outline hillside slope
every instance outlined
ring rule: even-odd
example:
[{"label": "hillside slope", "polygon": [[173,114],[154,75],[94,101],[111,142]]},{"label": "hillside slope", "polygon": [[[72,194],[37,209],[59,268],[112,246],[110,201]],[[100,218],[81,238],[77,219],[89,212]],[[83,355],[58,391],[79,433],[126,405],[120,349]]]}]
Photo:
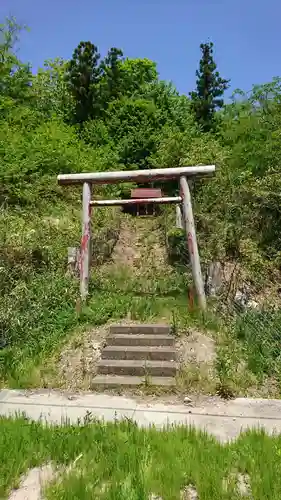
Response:
[{"label": "hillside slope", "polygon": [[149,302],[149,296],[153,295],[159,298],[187,292],[183,275],[178,273],[174,267],[169,263],[166,246],[165,235],[157,217],[153,218],[147,217],[142,218],[127,216],[123,216],[120,228],[119,238],[112,254],[110,262],[98,269],[93,269],[93,278],[98,278],[105,281],[109,280],[111,284],[118,288],[120,291],[133,293],[137,296],[146,296]]}]

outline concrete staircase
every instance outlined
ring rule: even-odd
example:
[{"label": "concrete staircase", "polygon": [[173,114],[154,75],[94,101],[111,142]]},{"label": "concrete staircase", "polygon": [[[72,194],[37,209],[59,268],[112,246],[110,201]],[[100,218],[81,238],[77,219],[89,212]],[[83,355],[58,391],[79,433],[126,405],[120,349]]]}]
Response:
[{"label": "concrete staircase", "polygon": [[121,325],[111,326],[106,346],[103,350],[101,355],[101,359],[98,365],[98,375],[93,379],[92,388],[108,388],[124,386],[129,387],[134,387],[142,385],[169,387],[175,385],[175,376],[178,368],[177,359],[177,354],[175,346],[175,339],[171,332],[171,328],[166,325],[151,325],[144,324],[140,325]]}]

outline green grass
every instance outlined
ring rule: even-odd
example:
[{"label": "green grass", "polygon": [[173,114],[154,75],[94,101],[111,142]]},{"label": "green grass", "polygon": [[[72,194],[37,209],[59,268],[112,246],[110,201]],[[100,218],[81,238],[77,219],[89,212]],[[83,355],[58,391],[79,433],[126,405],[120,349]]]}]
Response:
[{"label": "green grass", "polygon": [[252,372],[261,377],[265,374],[277,376],[280,380],[281,373],[280,358],[281,324],[281,315],[280,310],[264,310],[260,311],[250,311],[240,315],[236,319],[234,326],[234,330],[237,337],[244,344],[244,351],[249,368]]},{"label": "green grass", "polygon": [[[40,213],[36,212],[31,216],[29,211],[21,209],[0,209],[0,231],[2,236],[0,246],[0,384],[15,387],[27,387],[33,384],[33,368],[45,362],[63,343],[68,333],[83,324],[91,323],[95,325],[100,325],[116,315],[116,311],[120,309],[120,315],[126,314],[127,307],[124,298],[110,297],[108,293],[94,294],[90,305],[76,313],[76,301],[79,294],[79,280],[69,277],[66,272],[67,264],[67,246],[79,246],[80,236],[80,203],[77,203],[77,193],[73,192],[70,203],[63,201],[52,206],[45,205],[40,208]],[[100,240],[108,242],[108,231],[111,230],[111,236],[118,234],[120,217],[118,212],[100,211],[94,222],[95,235],[99,241],[94,240],[96,255],[105,253],[104,245],[100,249]]]},{"label": "green grass", "polygon": [[280,319],[280,310],[263,309],[259,311],[255,310],[236,313],[233,317],[221,316],[220,328],[217,332],[217,349],[216,372],[220,381],[219,394],[254,396],[279,398],[281,393],[281,375],[280,342],[281,338]]},{"label": "green grass", "polygon": [[[175,500],[180,498],[180,492],[190,484],[195,487],[201,500],[237,499],[242,498],[237,492],[237,478],[240,473],[248,479],[254,500],[279,500],[281,496],[281,436],[269,437],[262,432],[250,431],[242,435],[234,442],[223,445],[210,436],[190,428],[183,427],[173,428],[158,431],[154,428],[140,429],[131,421],[108,424],[84,422],[79,425],[67,425],[54,427],[29,421],[22,416],[15,419],[0,418],[0,498],[7,498],[9,490],[19,484],[20,476],[31,468],[51,462],[58,467],[59,475],[47,488],[45,495],[47,500],[79,499],[134,500],[147,500],[152,493],[166,500]],[[67,472],[66,467],[72,464],[79,457],[75,465]]]}]

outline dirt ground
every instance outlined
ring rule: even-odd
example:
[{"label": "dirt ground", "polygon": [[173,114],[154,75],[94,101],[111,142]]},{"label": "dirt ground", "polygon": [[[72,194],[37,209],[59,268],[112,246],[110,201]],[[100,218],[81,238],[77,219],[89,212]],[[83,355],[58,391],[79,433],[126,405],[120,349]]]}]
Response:
[{"label": "dirt ground", "polygon": [[116,265],[127,266],[133,267],[135,263],[140,257],[140,252],[138,246],[138,235],[136,226],[131,224],[129,225],[127,221],[121,223],[119,238],[114,248],[111,258],[111,263]]},{"label": "dirt ground", "polygon": [[21,480],[18,488],[13,490],[9,496],[9,500],[43,500],[42,491],[44,487],[56,477],[56,472],[51,464],[47,464],[41,467],[37,467],[30,470],[28,472]]}]

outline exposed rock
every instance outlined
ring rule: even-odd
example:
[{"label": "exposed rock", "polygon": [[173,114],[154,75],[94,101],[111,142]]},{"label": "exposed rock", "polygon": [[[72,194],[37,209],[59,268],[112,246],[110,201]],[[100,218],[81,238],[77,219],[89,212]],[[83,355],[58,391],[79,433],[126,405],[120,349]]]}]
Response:
[{"label": "exposed rock", "polygon": [[229,484],[231,483],[236,485],[235,489],[237,494],[241,497],[246,497],[244,498],[252,499],[253,497],[252,495],[249,476],[246,474],[236,473],[234,472],[229,475],[229,477],[224,479],[223,482],[223,489],[226,493],[229,489]]},{"label": "exposed rock", "polygon": [[248,475],[239,473],[237,477],[237,490],[240,496],[251,498],[252,498],[251,488],[250,485],[250,479]]},{"label": "exposed rock", "polygon": [[206,295],[212,296],[216,296],[218,294],[222,287],[223,283],[223,271],[222,266],[220,262],[215,261],[210,263],[207,270],[205,278],[205,291]]},{"label": "exposed rock", "polygon": [[259,306],[258,302],[257,302],[254,300],[249,300],[249,302],[247,304],[247,308],[253,309],[257,309]]},{"label": "exposed rock", "polygon": [[189,485],[181,491],[180,496],[180,500],[199,500],[199,497],[196,488],[192,485],[191,484]]},{"label": "exposed rock", "polygon": [[247,290],[243,291],[242,290],[238,290],[235,295],[234,298],[234,304],[240,309],[244,311],[248,309],[256,309],[260,306],[259,305],[256,301],[250,298],[250,294]]},{"label": "exposed rock", "polygon": [[234,298],[234,304],[238,307],[244,310],[246,307],[249,300],[248,294],[240,290],[238,290],[235,295]]}]

